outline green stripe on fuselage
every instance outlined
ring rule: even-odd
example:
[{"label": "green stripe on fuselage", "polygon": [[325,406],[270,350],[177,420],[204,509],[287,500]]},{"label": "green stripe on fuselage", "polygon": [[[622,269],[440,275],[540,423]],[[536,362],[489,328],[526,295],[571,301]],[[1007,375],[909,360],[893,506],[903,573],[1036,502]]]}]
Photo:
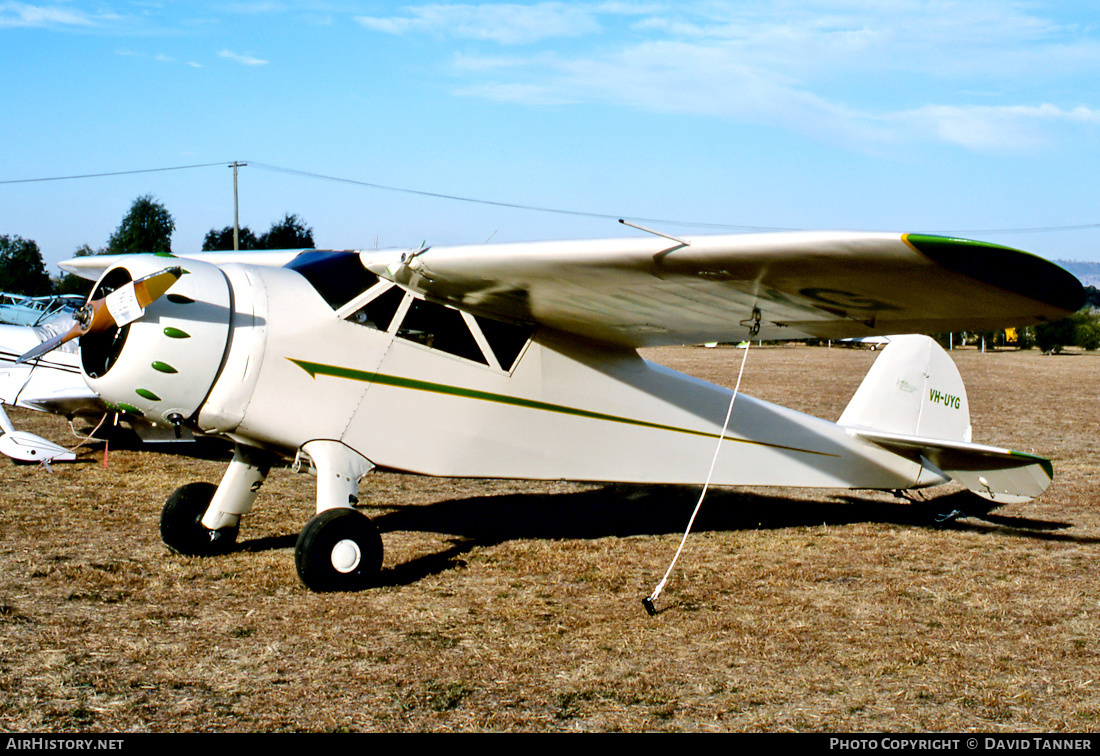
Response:
[{"label": "green stripe on fuselage", "polygon": [[[627,418],[534,400],[408,378],[287,358],[314,378],[321,375],[412,390],[428,392],[497,403],[597,420],[718,439],[720,435],[709,432],[693,430],[635,419]],[[725,436],[724,440],[816,455],[835,457],[840,455],[763,442]]]}]

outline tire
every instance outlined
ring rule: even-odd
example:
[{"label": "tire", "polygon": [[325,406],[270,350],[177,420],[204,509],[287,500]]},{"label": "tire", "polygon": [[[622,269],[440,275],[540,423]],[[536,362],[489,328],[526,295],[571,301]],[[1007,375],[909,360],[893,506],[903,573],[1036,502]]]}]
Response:
[{"label": "tire", "polygon": [[233,549],[239,530],[239,525],[212,531],[202,525],[201,521],[217,488],[213,483],[192,483],[181,487],[172,493],[167,500],[162,511],[160,526],[162,540],[173,552],[188,556],[212,556],[226,553]]},{"label": "tire", "polygon": [[340,507],[323,511],[309,521],[298,537],[295,550],[295,560],[299,578],[306,587],[315,592],[358,591],[375,585],[381,570],[383,555],[383,545],[378,529],[369,518],[352,509]]}]

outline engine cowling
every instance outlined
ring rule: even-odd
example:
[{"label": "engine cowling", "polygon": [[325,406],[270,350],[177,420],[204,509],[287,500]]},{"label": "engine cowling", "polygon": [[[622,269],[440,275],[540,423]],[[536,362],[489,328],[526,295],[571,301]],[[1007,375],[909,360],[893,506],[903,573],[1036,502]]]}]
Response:
[{"label": "engine cowling", "polygon": [[208,263],[155,255],[133,255],[105,270],[90,297],[95,300],[130,282],[173,265],[182,265],[183,275],[134,322],[80,338],[81,370],[88,385],[112,407],[152,423],[177,426],[195,417],[218,375],[228,344],[232,302],[229,284],[220,268]]}]

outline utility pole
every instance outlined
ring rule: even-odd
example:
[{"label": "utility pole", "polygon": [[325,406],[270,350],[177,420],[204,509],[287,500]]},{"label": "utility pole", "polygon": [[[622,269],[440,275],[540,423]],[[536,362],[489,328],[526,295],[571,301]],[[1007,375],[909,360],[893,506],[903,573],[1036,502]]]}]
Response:
[{"label": "utility pole", "polygon": [[247,163],[235,161],[229,165],[233,170],[234,213],[233,251],[239,251],[239,225],[238,202],[238,167],[242,167],[247,166]]}]

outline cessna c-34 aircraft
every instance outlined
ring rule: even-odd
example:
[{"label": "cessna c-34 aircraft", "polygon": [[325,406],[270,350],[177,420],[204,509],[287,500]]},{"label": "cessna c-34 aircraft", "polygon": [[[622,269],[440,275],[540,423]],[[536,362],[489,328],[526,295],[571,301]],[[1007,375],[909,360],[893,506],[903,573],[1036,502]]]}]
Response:
[{"label": "cessna c-34 aircraft", "polygon": [[312,590],[357,590],[373,584],[384,553],[378,529],[356,508],[359,480],[375,467],[441,476],[701,485],[714,458],[713,485],[905,489],[956,482],[997,503],[1021,502],[1041,494],[1052,480],[1051,464],[1041,457],[973,443],[965,390],[951,358],[927,336],[898,337],[884,350],[836,424],[741,395],[722,431],[733,392],[646,361],[635,350],[660,345],[988,330],[1063,318],[1085,299],[1080,282],[1059,267],[1023,252],[980,242],[911,234],[801,232],[675,238],[657,234],[626,239],[439,247],[403,251],[301,252],[283,267],[242,263],[145,255],[79,258],[61,267],[99,281],[73,330],[24,356],[27,360],[64,340],[79,337],[80,366],[89,386],[117,411],[152,423],[230,439],[236,451],[220,484],[192,483],[173,492],[164,507],[160,529],[166,545],[183,554],[212,555],[230,550],[271,466],[282,458],[308,462],[317,475],[316,513],[298,537],[295,556],[299,578]]}]

